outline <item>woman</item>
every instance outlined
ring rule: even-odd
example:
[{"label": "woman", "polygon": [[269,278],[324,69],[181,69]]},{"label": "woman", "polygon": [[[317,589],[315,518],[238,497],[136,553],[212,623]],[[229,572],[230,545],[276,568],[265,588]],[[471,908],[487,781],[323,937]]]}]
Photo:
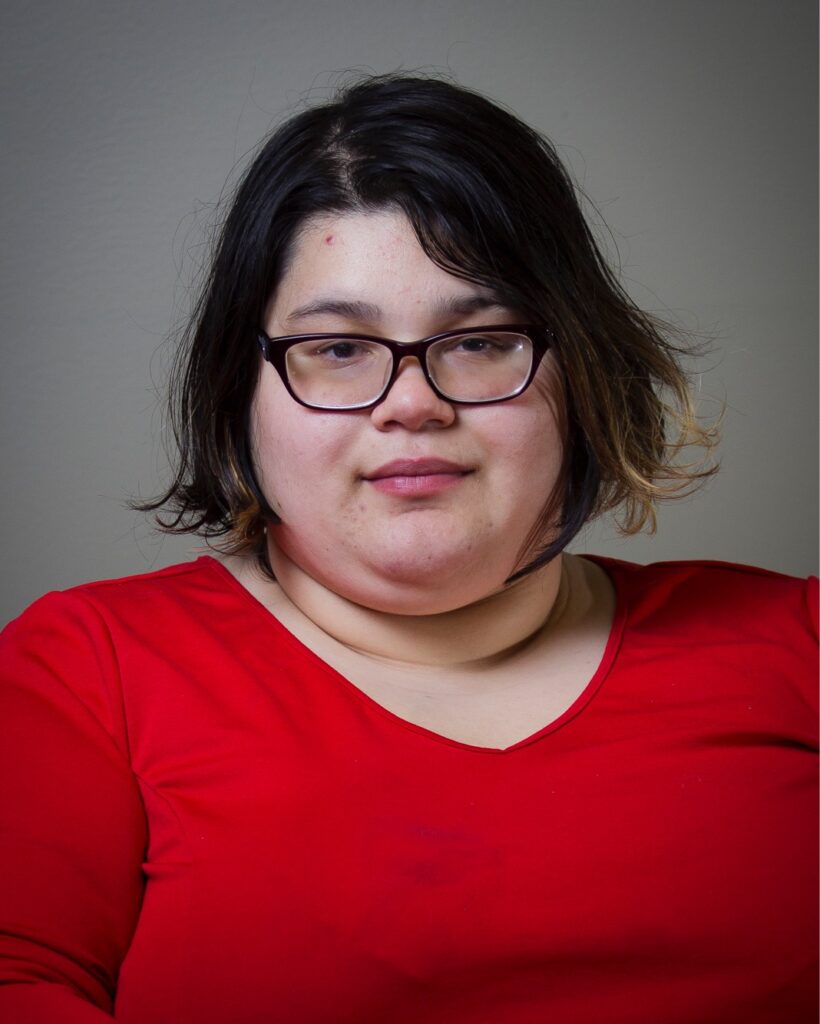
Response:
[{"label": "woman", "polygon": [[3,649],[9,836],[3,853],[4,981],[0,1002],[9,1020],[163,1022],[653,1022],[809,1022],[815,1013],[814,777],[810,587],[786,576],[712,562],[640,566],[561,554],[584,521],[620,506],[627,532],[651,523],[654,501],[684,489],[706,471],[674,464],[682,446],[712,444],[697,425],[673,345],[625,296],[600,259],[563,170],[545,140],[484,98],[441,81],[389,76],[365,81],[290,121],[270,138],[246,174],[229,212],[175,382],[178,474],[159,506],[174,510],[168,527],[222,538],[220,557],[44,597],[7,630]]}]

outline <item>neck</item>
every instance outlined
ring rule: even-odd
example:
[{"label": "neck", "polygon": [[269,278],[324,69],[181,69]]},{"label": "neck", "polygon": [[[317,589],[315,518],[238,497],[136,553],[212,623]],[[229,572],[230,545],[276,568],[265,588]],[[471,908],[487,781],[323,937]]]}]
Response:
[{"label": "neck", "polygon": [[271,544],[270,557],[277,583],[272,585],[246,563],[239,572],[231,567],[244,585],[296,634],[315,628],[353,651],[372,658],[413,665],[452,666],[495,662],[520,648],[549,621],[559,616],[566,602],[562,556],[558,556],[544,568],[469,605],[432,615],[403,615],[378,611],[358,604],[320,584]]}]

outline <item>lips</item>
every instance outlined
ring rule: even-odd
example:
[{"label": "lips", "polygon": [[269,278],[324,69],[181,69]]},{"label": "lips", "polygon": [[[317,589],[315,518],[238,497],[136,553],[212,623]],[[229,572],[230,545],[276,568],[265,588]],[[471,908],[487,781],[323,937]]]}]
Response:
[{"label": "lips", "polygon": [[407,477],[441,475],[463,475],[470,471],[467,467],[441,459],[422,458],[424,459],[407,459],[395,460],[387,463],[370,473],[365,475],[364,479],[371,480],[384,479],[394,477]]},{"label": "lips", "polygon": [[458,484],[473,471],[469,467],[438,458],[422,458],[393,460],[364,475],[363,479],[369,482],[377,491],[395,496],[422,497],[433,495]]}]

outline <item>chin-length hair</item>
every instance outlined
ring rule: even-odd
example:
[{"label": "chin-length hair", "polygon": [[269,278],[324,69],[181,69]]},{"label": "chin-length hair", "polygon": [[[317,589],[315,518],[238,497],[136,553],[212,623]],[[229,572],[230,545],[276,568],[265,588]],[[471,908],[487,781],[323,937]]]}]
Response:
[{"label": "chin-length hair", "polygon": [[[161,529],[222,539],[216,546],[232,553],[254,551],[266,567],[266,525],[278,522],[256,479],[251,437],[251,406],[262,363],[256,341],[268,304],[288,267],[300,231],[310,219],[328,213],[399,211],[407,217],[425,254],[445,271],[485,287],[519,315],[550,330],[562,391],[557,397],[564,443],[563,468],[554,494],[544,494],[544,505],[512,580],[545,564],[566,546],[588,520],[616,508],[625,534],[654,528],[657,500],[685,493],[715,469],[707,462],[716,432],[699,424],[680,359],[686,350],[674,331],[634,305],[605,261],[584,218],[573,184],[549,140],[480,94],[437,78],[387,74],[366,78],[340,90],[331,101],[294,115],[268,137],[238,184],[216,241],[210,268],[178,350],[171,378],[169,415],[176,447],[174,480],[159,498],[136,505],[156,513]],[[682,462],[681,453],[692,445],[701,450],[698,459]]]}]

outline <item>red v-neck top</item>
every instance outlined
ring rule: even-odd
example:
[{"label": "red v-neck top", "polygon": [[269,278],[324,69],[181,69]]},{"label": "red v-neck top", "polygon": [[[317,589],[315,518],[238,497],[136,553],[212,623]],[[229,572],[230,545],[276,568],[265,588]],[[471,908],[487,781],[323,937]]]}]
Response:
[{"label": "red v-neck top", "polygon": [[21,982],[0,987],[0,1020],[36,1024],[90,1024],[112,1019],[128,1024],[737,1024],[814,1024],[816,1017],[816,650],[811,628],[817,584],[716,562],[637,566],[600,559],[617,588],[617,615],[602,664],[578,700],[561,717],[505,751],[469,746],[413,725],[380,707],[298,642],[212,558],[46,596],[2,635],[0,898],[0,981]]}]

